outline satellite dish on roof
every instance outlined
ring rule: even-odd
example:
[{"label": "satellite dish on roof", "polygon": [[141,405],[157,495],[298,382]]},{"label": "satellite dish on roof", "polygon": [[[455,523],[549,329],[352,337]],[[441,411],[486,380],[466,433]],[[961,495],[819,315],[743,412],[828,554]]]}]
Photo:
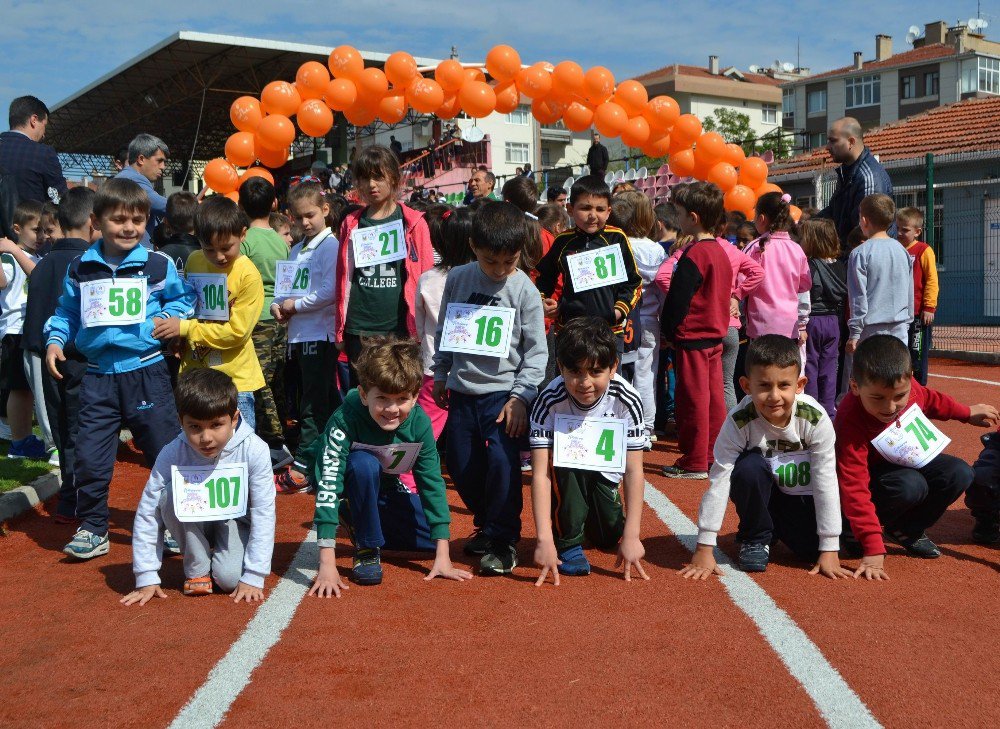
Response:
[{"label": "satellite dish on roof", "polygon": [[967,24],[970,31],[978,33],[988,27],[989,23],[985,19],[979,18],[970,18]]},{"label": "satellite dish on roof", "polygon": [[911,25],[908,30],[906,37],[906,42],[912,45],[916,40],[920,38],[922,32],[920,27],[916,25]]},{"label": "satellite dish on roof", "polygon": [[751,65],[748,67],[748,71],[752,73],[759,73],[763,70],[761,66],[755,65]]},{"label": "satellite dish on roof", "polygon": [[564,181],[563,185],[563,189],[570,191],[574,182],[575,182],[574,178],[571,176]]},{"label": "satellite dish on roof", "polygon": [[790,62],[786,62],[782,64],[782,70],[787,73],[789,73],[795,70],[795,65]]},{"label": "satellite dish on roof", "polygon": [[484,139],[485,135],[483,131],[478,126],[472,126],[462,130],[461,134],[461,138],[465,141],[472,143],[480,142]]}]

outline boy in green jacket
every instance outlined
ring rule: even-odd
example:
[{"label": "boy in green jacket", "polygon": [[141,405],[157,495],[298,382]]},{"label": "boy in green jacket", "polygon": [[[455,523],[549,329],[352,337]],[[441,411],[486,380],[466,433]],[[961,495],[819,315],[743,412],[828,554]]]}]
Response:
[{"label": "boy in green jacket", "polygon": [[[328,423],[315,466],[317,489],[315,520],[320,554],[318,574],[308,594],[322,597],[339,596],[347,587],[338,574],[335,559],[335,536],[341,513],[356,548],[351,577],[359,585],[377,585],[382,581],[381,548],[409,551],[435,551],[435,561],[426,581],[438,576],[460,581],[473,578],[470,572],[452,566],[449,549],[449,508],[430,419],[415,402],[424,377],[418,342],[399,341],[386,337],[372,338],[355,365],[360,385],[348,393],[342,406],[335,412]],[[412,471],[417,491],[412,493],[399,481],[399,474]]]}]

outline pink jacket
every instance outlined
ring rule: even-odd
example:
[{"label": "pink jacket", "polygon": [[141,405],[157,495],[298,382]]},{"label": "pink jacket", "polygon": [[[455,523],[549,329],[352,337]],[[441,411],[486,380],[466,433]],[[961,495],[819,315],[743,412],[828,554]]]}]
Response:
[{"label": "pink jacket", "polygon": [[[407,307],[406,324],[409,335],[416,338],[415,304],[418,281],[423,272],[433,267],[433,251],[428,227],[422,213],[400,204],[403,218],[404,234],[407,246],[407,256],[405,260],[404,301]],[[336,274],[337,284],[335,304],[335,342],[343,342],[350,291],[354,270],[353,247],[351,243],[351,234],[357,227],[365,208],[349,213],[342,224],[338,236],[341,243]]]},{"label": "pink jacket", "polygon": [[804,311],[800,307],[800,294],[809,292],[813,284],[807,259],[800,245],[792,240],[787,232],[779,231],[753,241],[743,252],[764,268],[763,282],[746,298],[747,332],[749,337],[754,338],[767,334],[777,334],[797,339],[800,326],[808,317],[808,303]]},{"label": "pink jacket", "polygon": [[[764,270],[759,264],[724,238],[716,238],[728,256],[733,271],[732,288],[732,296],[742,302],[751,291],[755,290],[764,280]],[[738,329],[742,326],[739,317],[731,317],[729,327]]]},{"label": "pink jacket", "polygon": [[672,276],[683,253],[690,245],[678,249],[661,263],[653,282],[666,295],[669,291]]}]

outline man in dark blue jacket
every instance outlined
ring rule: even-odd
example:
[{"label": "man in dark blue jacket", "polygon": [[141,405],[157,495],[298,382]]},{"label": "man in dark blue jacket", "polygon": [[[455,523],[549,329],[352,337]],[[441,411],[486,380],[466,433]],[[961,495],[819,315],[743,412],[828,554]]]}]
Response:
[{"label": "man in dark blue jacket", "polygon": [[42,101],[32,96],[23,96],[12,100],[9,109],[9,119],[10,131],[0,133],[0,171],[15,177],[20,200],[33,200],[38,202],[57,201],[67,192],[67,186],[57,154],[52,147],[42,144],[49,117],[49,111]]}]

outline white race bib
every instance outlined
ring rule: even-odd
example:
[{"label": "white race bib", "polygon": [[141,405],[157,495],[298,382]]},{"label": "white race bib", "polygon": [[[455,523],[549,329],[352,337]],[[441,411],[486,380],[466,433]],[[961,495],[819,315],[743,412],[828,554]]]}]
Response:
[{"label": "white race bib", "polygon": [[515,312],[514,308],[451,303],[447,307],[440,345],[440,350],[472,354],[476,354],[503,358],[508,356],[514,320]]},{"label": "white race bib", "polygon": [[810,451],[797,451],[795,452],[778,453],[767,459],[769,463],[779,490],[789,495],[796,496],[813,495]]},{"label": "white race bib", "polygon": [[285,261],[276,261],[276,269],[274,289],[274,297],[295,298],[305,296],[310,290],[311,269],[307,261]]},{"label": "white race bib", "polygon": [[246,462],[213,466],[171,467],[174,512],[181,523],[194,522],[219,521],[243,517],[247,513],[249,485],[248,480],[248,468]]},{"label": "white race bib", "polygon": [[566,260],[570,277],[575,291],[579,292],[623,282],[628,278],[620,245],[614,244],[597,249],[578,253],[567,256]]},{"label": "white race bib", "polygon": [[198,296],[196,319],[200,320],[217,321],[229,321],[230,316],[227,278],[225,274],[195,273],[190,273],[185,276],[193,286]]},{"label": "white race bib", "polygon": [[362,268],[383,263],[392,262],[406,258],[406,246],[402,219],[391,222],[366,228],[355,228],[351,235],[354,255],[354,264],[356,268]]},{"label": "white race bib", "polygon": [[907,409],[899,419],[870,442],[889,463],[912,468],[921,468],[926,465],[944,450],[950,442],[950,438],[941,432],[922,411],[918,405],[914,404]]},{"label": "white race bib", "polygon": [[124,326],[142,323],[146,320],[146,278],[121,278],[119,279],[102,279],[81,284],[81,323],[83,327],[104,326]]},{"label": "white race bib", "polygon": [[554,431],[553,466],[558,467],[580,469],[612,473],[624,473],[626,469],[627,442],[626,437],[627,425],[625,420],[612,418],[587,418],[565,415],[555,415]]},{"label": "white race bib", "polygon": [[351,450],[363,450],[371,453],[379,460],[384,474],[393,475],[399,475],[411,471],[422,448],[422,443],[397,443],[386,445],[373,445],[361,443],[355,443],[351,446]]}]

